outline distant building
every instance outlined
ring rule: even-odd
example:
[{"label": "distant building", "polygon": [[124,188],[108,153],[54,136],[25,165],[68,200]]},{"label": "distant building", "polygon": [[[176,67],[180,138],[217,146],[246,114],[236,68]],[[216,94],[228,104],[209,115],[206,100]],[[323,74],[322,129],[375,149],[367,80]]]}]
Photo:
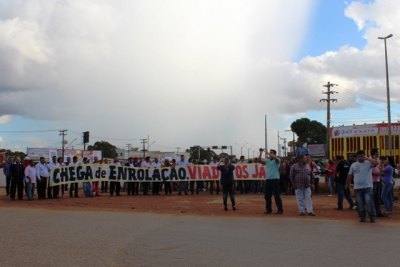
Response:
[{"label": "distant building", "polygon": [[[144,156],[150,156],[152,159],[156,157],[161,160],[166,158],[168,159],[172,159],[174,158],[178,160],[179,159],[181,154],[185,155],[186,160],[190,157],[190,153],[182,152],[177,153],[176,151],[174,152],[151,151],[146,151]],[[117,148],[117,152],[118,156],[116,156],[122,160],[126,160],[130,157],[139,157],[137,158],[143,157],[143,151],[129,151],[125,149]]]},{"label": "distant building", "polygon": [[[338,155],[342,155],[347,159],[359,150],[364,150],[368,156],[373,148],[378,148],[379,154],[383,156],[389,156],[388,135],[388,123],[378,123],[376,124],[370,124],[346,126],[332,127],[330,133],[330,158],[334,158]],[[395,162],[399,162],[400,156],[399,144],[400,142],[400,123],[392,123],[391,131],[392,133],[392,153],[395,159]]]}]

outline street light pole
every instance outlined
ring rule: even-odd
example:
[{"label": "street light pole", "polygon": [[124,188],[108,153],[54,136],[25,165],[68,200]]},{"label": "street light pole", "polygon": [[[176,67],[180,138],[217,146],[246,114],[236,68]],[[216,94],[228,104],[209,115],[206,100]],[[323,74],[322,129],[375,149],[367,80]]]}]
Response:
[{"label": "street light pole", "polygon": [[386,86],[387,102],[387,106],[388,126],[388,140],[389,156],[392,156],[392,140],[391,121],[391,117],[390,102],[390,98],[389,79],[388,63],[387,52],[387,46],[386,41],[387,39],[392,37],[394,35],[390,34],[388,36],[384,37],[378,37],[378,39],[383,40],[384,40],[385,58],[386,79]]}]

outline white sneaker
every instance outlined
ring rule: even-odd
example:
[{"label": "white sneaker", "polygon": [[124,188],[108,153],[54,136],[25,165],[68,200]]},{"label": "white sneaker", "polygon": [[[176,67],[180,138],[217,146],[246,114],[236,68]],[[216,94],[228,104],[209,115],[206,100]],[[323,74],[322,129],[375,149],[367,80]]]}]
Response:
[{"label": "white sneaker", "polygon": [[330,197],[332,197],[332,194],[327,195]]},{"label": "white sneaker", "polygon": [[357,209],[357,206],[355,204],[352,209],[355,210]]}]

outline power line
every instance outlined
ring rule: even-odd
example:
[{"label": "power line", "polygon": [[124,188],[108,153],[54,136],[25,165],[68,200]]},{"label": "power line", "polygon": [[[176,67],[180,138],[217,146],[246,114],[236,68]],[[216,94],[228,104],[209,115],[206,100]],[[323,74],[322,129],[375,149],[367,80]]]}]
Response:
[{"label": "power line", "polygon": [[40,132],[57,132],[60,130],[15,130],[13,131],[0,131],[0,133],[25,133]]},{"label": "power line", "polygon": [[333,84],[328,81],[329,82],[325,85],[323,85],[323,87],[327,87],[327,91],[322,93],[327,95],[327,98],[323,99],[320,99],[320,102],[326,102],[327,104],[327,131],[326,136],[327,134],[326,143],[326,155],[329,160],[330,156],[330,134],[329,136],[330,130],[330,102],[337,102],[337,99],[333,99],[331,98],[331,94],[334,94],[338,92],[334,91],[331,91],[331,87],[337,86],[337,84]]}]

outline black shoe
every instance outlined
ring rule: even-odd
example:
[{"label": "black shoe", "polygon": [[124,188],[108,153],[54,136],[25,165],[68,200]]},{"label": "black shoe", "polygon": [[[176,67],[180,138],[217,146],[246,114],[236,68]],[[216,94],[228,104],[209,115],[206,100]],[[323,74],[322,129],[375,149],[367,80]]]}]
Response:
[{"label": "black shoe", "polygon": [[343,210],[343,208],[335,208],[335,210]]},{"label": "black shoe", "polygon": [[365,222],[367,220],[364,218],[360,218],[360,222]]},{"label": "black shoe", "polygon": [[273,212],[271,211],[265,211],[264,214],[271,214]]},{"label": "black shoe", "polygon": [[226,207],[224,207],[224,211],[227,211],[229,209]]},{"label": "black shoe", "polygon": [[277,214],[281,215],[282,213],[283,215],[283,211],[281,210],[276,212],[278,213]]},{"label": "black shoe", "polygon": [[236,210],[236,207],[234,206],[231,207],[233,208],[231,209]]},{"label": "black shoe", "polygon": [[370,218],[370,223],[375,223],[375,218],[373,217]]},{"label": "black shoe", "polygon": [[314,212],[310,212],[309,211],[308,216],[315,216],[315,213]]},{"label": "black shoe", "polygon": [[378,216],[376,217],[388,217],[384,214],[380,213],[376,215]]}]

